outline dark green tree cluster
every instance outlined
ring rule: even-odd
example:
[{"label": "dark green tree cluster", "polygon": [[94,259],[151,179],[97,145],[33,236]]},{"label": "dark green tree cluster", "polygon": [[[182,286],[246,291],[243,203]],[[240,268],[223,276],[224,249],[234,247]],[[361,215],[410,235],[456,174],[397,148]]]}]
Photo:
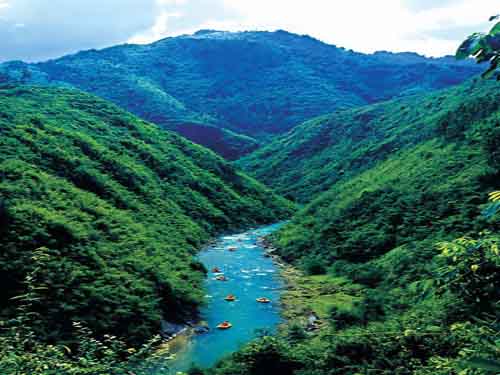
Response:
[{"label": "dark green tree cluster", "polygon": [[[374,166],[375,164],[425,141],[435,138],[437,133],[451,139],[460,137],[468,123],[481,121],[499,108],[500,94],[496,82],[474,79],[461,85],[432,94],[417,95],[345,111],[338,111],[332,114],[313,119],[295,128],[284,136],[275,138],[272,142],[246,157],[239,160],[238,165],[279,192],[306,204],[338,184],[346,184],[362,172]],[[490,126],[488,131],[493,132],[496,127]]]}]

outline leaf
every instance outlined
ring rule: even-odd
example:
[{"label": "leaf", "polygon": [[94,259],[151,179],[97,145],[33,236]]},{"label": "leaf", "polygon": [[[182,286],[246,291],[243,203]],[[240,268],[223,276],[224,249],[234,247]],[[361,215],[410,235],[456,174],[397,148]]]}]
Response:
[{"label": "leaf", "polygon": [[489,35],[494,36],[498,34],[500,34],[500,22],[499,22],[495,24],[491,30],[490,29]]},{"label": "leaf", "polygon": [[492,16],[489,18],[489,20],[490,22],[496,20],[500,18],[500,14]]},{"label": "leaf", "polygon": [[464,59],[470,56],[476,55],[479,51],[483,48],[482,41],[485,35],[486,34],[480,33],[474,33],[467,38],[459,47],[456,53],[455,57],[458,59]]},{"label": "leaf", "polygon": [[489,195],[489,199],[493,202],[495,202],[500,201],[500,191],[494,191],[487,194]]},{"label": "leaf", "polygon": [[498,67],[498,61],[493,61],[488,69],[483,73],[481,75],[482,78],[487,79],[492,77],[496,71]]},{"label": "leaf", "polygon": [[500,370],[500,362],[493,360],[486,359],[478,357],[475,357],[465,362],[465,365],[469,367],[489,371],[499,372]]}]

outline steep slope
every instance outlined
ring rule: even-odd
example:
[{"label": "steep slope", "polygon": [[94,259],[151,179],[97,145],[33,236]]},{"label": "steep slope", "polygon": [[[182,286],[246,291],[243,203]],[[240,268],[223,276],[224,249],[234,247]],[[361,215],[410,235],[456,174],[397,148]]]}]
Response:
[{"label": "steep slope", "polygon": [[[500,334],[500,193],[488,194],[500,187],[500,112],[498,82],[476,82],[451,91],[415,101],[415,112],[424,116],[412,126],[417,128],[411,132],[411,122],[396,123],[385,106],[386,120],[381,117],[358,134],[360,124],[355,121],[351,142],[359,144],[361,136],[371,139],[371,150],[384,150],[383,146],[395,133],[405,140],[397,151],[391,146],[376,163],[373,154],[365,152],[365,167],[356,169],[350,176],[340,180],[301,211],[273,239],[279,254],[286,260],[302,268],[305,274],[287,270],[290,287],[283,300],[287,316],[292,319],[278,335],[257,340],[218,365],[210,374],[225,375],[235,374],[254,375],[269,371],[286,375],[309,374],[406,374],[411,375],[496,374],[500,368],[498,338]],[[385,134],[377,141],[379,128]],[[345,143],[351,139],[341,132]],[[428,107],[423,104],[443,101]],[[349,159],[349,152],[341,155]]]},{"label": "steep slope", "polygon": [[456,113],[466,112],[468,116],[480,117],[492,110],[500,107],[500,93],[493,82],[485,82],[473,80],[460,86],[431,94],[422,94],[372,105],[351,110],[340,111],[308,121],[250,155],[240,160],[238,164],[248,172],[278,191],[302,202],[308,202],[320,193],[328,190],[337,183],[348,180],[399,150],[403,150],[435,136],[435,130]]},{"label": "steep slope", "polygon": [[[479,68],[469,63],[458,63],[450,59],[429,59],[413,54],[393,54],[385,52],[367,55],[328,45],[310,37],[291,34],[283,31],[231,33],[207,30],[190,35],[164,39],[150,45],[124,45],[98,51],[92,50],[42,63],[29,65],[18,62],[3,64],[0,68],[7,75],[22,82],[61,84],[71,85],[108,99],[145,119],[188,136],[197,135],[195,140],[230,158],[235,158],[255,149],[255,139],[262,140],[287,131],[300,122],[336,109],[354,107],[392,98],[396,96],[442,88],[459,83],[477,73]],[[213,142],[214,127],[224,134],[214,136],[230,140],[222,146]],[[254,139],[242,138],[237,134],[244,134]],[[186,123],[196,130],[185,130]]]},{"label": "steep slope", "polygon": [[[322,257],[329,265],[334,259],[345,259],[353,262],[369,260],[405,243],[424,240],[429,237],[444,237],[473,230],[475,225],[473,218],[479,216],[478,202],[485,201],[486,189],[494,187],[495,172],[488,163],[494,158],[500,117],[500,95],[496,82],[486,82],[478,80],[441,93],[413,99],[413,106],[404,111],[399,100],[340,115],[355,115],[349,133],[345,133],[346,128],[337,126],[339,115],[335,115],[335,121],[326,121],[321,125],[331,137],[325,139],[345,144],[347,151],[333,145],[322,162],[326,164],[328,156],[336,159],[325,169],[337,174],[338,164],[350,172],[331,182],[332,186],[306,206],[280,234],[278,242],[286,259],[292,261],[309,255]],[[363,114],[372,120],[362,123],[354,120]],[[316,188],[302,185],[314,193]],[[313,167],[309,172],[317,173]]]},{"label": "steep slope", "polygon": [[100,99],[74,90],[20,86],[1,88],[0,93],[0,233],[2,240],[0,259],[0,280],[3,286],[0,296],[0,313],[5,317],[14,313],[15,304],[9,299],[24,292],[24,279],[28,273],[38,269],[36,284],[48,287],[37,290],[39,297],[33,304],[39,313],[34,328],[43,336],[53,340],[72,336],[72,321],[84,321],[96,334],[109,333],[124,337],[130,342],[141,342],[159,330],[160,319],[176,320],[190,317],[202,299],[201,283],[205,272],[193,257],[195,250],[217,232],[277,220],[291,214],[291,205],[260,184],[236,170],[217,155],[170,132],[163,131]]}]

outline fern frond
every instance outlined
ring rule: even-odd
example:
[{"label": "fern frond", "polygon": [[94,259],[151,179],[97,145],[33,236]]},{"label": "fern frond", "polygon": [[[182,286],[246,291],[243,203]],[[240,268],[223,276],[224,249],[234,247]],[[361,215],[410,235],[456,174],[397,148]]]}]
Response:
[{"label": "fern frond", "polygon": [[493,202],[500,202],[500,191],[496,191],[489,193],[489,200]]}]

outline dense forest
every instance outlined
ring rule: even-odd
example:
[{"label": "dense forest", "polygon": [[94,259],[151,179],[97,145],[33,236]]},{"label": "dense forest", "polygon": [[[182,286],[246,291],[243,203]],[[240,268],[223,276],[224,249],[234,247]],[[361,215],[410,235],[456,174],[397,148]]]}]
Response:
[{"label": "dense forest", "polygon": [[218,235],[283,220],[289,221],[261,242],[280,266],[286,283],[279,306],[284,320],[275,333],[266,330],[209,369],[191,368],[188,375],[492,375],[500,373],[500,46],[500,22],[487,34],[473,34],[459,48],[457,57],[491,63],[482,77],[476,76],[484,67],[449,57],[428,58],[411,53],[358,53],[284,31],[232,33],[206,30],[145,45],[122,45],[102,50],[91,50],[40,63],[8,62],[0,65],[0,295],[0,375],[166,375],[170,348],[157,338],[163,322],[184,324],[199,318],[200,309],[210,298],[202,285],[208,273],[222,273],[197,261],[198,251]]},{"label": "dense forest", "polygon": [[339,111],[307,121],[248,156],[239,160],[238,164],[247,171],[279,192],[301,202],[308,202],[337,184],[348,181],[361,172],[372,167],[378,162],[428,140],[436,138],[436,128],[447,126],[446,122],[451,122],[450,129],[445,130],[451,138],[453,132],[461,132],[457,122],[464,124],[468,121],[477,120],[490,116],[492,112],[500,107],[498,86],[494,81],[486,81],[476,78],[458,86],[431,94],[421,94],[349,110]]},{"label": "dense forest", "polygon": [[103,97],[147,120],[176,131],[194,141],[209,147],[230,160],[252,151],[275,134],[283,133],[305,120],[343,108],[350,108],[409,94],[438,89],[462,82],[480,71],[478,67],[468,62],[458,62],[451,57],[430,59],[411,53],[394,54],[386,52],[367,55],[329,45],[307,36],[301,36],[283,31],[232,33],[203,30],[194,34],[164,39],[149,45],[123,45],[101,50],[91,50],[36,64],[13,62],[0,65],[0,73],[18,82],[72,86]]},{"label": "dense forest", "polygon": [[[292,212],[292,205],[252,179],[239,172],[217,155],[172,133],[161,130],[96,97],[72,90],[23,86],[7,86],[0,89],[0,214],[2,245],[0,257],[0,277],[3,287],[0,296],[0,313],[3,320],[20,318],[19,308],[26,305],[24,298],[30,293],[29,323],[23,322],[22,327],[33,331],[34,336],[49,343],[64,342],[73,348],[78,332],[72,324],[77,321],[96,336],[115,335],[130,345],[141,345],[158,333],[161,320],[184,321],[195,314],[204,294],[201,285],[206,270],[194,258],[197,249],[217,233],[279,220]],[[29,358],[0,359],[0,372],[4,373],[15,364],[21,373],[35,373]]]},{"label": "dense forest", "polygon": [[[267,368],[285,374],[497,374],[500,368],[497,360],[500,354],[498,321],[500,270],[498,205],[496,195],[487,193],[498,188],[499,172],[500,113],[497,82],[476,80],[459,87],[427,96],[398,100],[313,120],[270,145],[277,151],[260,150],[242,164],[268,157],[260,162],[269,171],[283,167],[285,182],[276,183],[281,192],[294,177],[312,174],[311,181],[320,181],[331,172],[332,186],[328,189],[301,182],[295,187],[288,184],[289,194],[303,200],[308,196],[318,196],[307,205],[273,238],[282,258],[302,269],[305,274],[292,282],[286,306],[294,311],[287,326],[277,338],[266,337],[252,344],[219,365],[215,374],[262,374]],[[319,315],[323,325],[309,333],[303,317],[311,310]],[[337,173],[345,168],[347,177]]]}]

